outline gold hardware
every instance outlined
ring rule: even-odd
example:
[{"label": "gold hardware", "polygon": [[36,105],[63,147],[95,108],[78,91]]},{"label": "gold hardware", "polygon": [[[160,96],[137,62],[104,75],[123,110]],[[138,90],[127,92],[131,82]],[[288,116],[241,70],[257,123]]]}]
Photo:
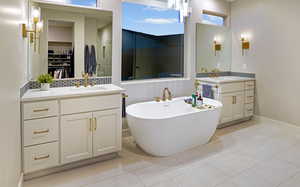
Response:
[{"label": "gold hardware", "polygon": [[[169,89],[168,88],[164,88],[163,93],[162,100],[165,101],[168,99],[168,100],[172,100],[172,95]],[[166,93],[167,91],[168,96],[167,98]]]},{"label": "gold hardware", "polygon": [[80,87],[80,82],[75,82],[75,85],[77,88]]},{"label": "gold hardware", "polygon": [[253,109],[248,109],[248,112],[253,112]]},{"label": "gold hardware", "polygon": [[97,118],[94,118],[94,131],[98,130],[97,129]]},{"label": "gold hardware", "polygon": [[42,134],[49,133],[49,129],[42,131],[35,131],[32,133],[36,135],[37,134]]},{"label": "gold hardware", "polygon": [[48,108],[44,109],[38,109],[32,111],[34,112],[45,112],[49,110]]},{"label": "gold hardware", "polygon": [[245,54],[245,50],[249,50],[250,48],[250,42],[248,38],[249,37],[243,34],[241,35],[242,49],[242,53],[243,57]]},{"label": "gold hardware", "polygon": [[218,42],[216,38],[214,41],[214,48],[215,56],[217,56],[217,52],[222,50],[222,45],[219,43]]},{"label": "gold hardware", "polygon": [[160,102],[161,100],[161,98],[160,97],[156,97],[154,98],[156,102]]},{"label": "gold hardware", "polygon": [[50,157],[49,153],[48,155],[41,157],[35,157],[34,160],[41,160],[45,159],[50,158]]},{"label": "gold hardware", "polygon": [[199,70],[203,73],[208,73],[208,69],[206,68],[201,67],[201,70]]},{"label": "gold hardware", "polygon": [[232,96],[232,104],[236,104],[234,102],[234,96]]},{"label": "gold hardware", "polygon": [[33,16],[31,21],[32,23],[32,28],[34,29],[28,30],[26,24],[22,24],[22,36],[23,38],[27,38],[29,32],[29,37],[30,43],[33,43],[34,45],[34,50],[36,53],[37,44],[40,43],[40,34],[42,30],[43,24],[43,23],[40,18],[40,8],[37,8],[36,6],[32,12],[32,16]]},{"label": "gold hardware", "polygon": [[84,80],[84,85],[83,83],[84,87],[88,87],[89,83],[88,85],[89,75],[88,73],[83,73],[82,76]]},{"label": "gold hardware", "polygon": [[217,68],[213,69],[212,70],[209,74],[209,77],[213,78],[218,77],[219,77],[220,70]]},{"label": "gold hardware", "polygon": [[236,104],[237,103],[236,96],[234,96],[234,104]]},{"label": "gold hardware", "polygon": [[122,94],[122,98],[127,98],[129,96],[127,94],[123,93]]}]

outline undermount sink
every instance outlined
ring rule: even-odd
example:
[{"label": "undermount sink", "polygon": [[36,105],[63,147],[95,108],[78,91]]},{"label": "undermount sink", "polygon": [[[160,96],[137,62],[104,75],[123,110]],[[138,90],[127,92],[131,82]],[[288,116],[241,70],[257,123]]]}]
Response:
[{"label": "undermount sink", "polygon": [[71,87],[71,90],[107,90],[107,87],[103,86],[89,86],[87,87],[82,86],[78,87]]}]

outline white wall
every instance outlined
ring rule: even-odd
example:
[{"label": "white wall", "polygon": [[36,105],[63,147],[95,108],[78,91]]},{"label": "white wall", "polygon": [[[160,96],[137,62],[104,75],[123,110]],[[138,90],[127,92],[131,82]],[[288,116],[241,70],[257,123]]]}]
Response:
[{"label": "white wall", "polygon": [[26,23],[27,6],[27,2],[23,0],[0,0],[0,26],[1,30],[0,41],[0,62],[1,66],[0,71],[0,86],[1,84],[0,93],[0,114],[1,112],[0,121],[0,187],[16,187],[20,178],[21,166],[20,155],[21,157],[20,122],[20,95],[19,88],[26,80],[26,70],[27,46],[26,39],[23,39],[21,33],[21,28],[20,23]]},{"label": "white wall", "polygon": [[[300,25],[299,21],[300,13],[300,0],[286,0],[282,1],[276,0],[238,0],[232,4],[232,20],[233,42],[233,57],[232,70],[240,72],[252,72],[256,73],[257,81],[257,93],[256,114],[298,125],[300,126],[300,114],[299,116],[300,100],[299,96],[300,88],[300,79],[299,72],[300,68],[299,55],[299,47],[300,39],[299,35]],[[248,32],[251,36],[251,48],[245,57],[241,55],[240,36],[244,32]]]},{"label": "white wall", "polygon": [[[112,24],[108,24],[100,29],[99,28],[97,34],[98,40],[97,38],[98,43],[97,48],[97,54],[98,72],[97,76],[111,76],[112,74]],[[105,51],[103,51],[103,47],[105,47]]]},{"label": "white wall", "polygon": [[56,42],[54,41],[61,42],[72,42],[73,44],[73,27],[57,26],[49,26],[48,29],[48,41],[51,41]]}]

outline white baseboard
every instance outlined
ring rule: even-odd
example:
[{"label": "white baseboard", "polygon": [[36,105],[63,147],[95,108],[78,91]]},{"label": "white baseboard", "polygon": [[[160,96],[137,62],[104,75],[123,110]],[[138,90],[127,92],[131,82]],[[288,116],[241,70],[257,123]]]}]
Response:
[{"label": "white baseboard", "polygon": [[259,121],[262,122],[271,122],[275,124],[282,125],[287,125],[292,127],[296,127],[300,128],[300,127],[294,124],[293,124],[286,122],[278,120],[272,119],[267,117],[255,115],[254,118],[254,119]]},{"label": "white baseboard", "polygon": [[24,176],[23,171],[20,175],[19,182],[18,183],[18,187],[23,187]]}]

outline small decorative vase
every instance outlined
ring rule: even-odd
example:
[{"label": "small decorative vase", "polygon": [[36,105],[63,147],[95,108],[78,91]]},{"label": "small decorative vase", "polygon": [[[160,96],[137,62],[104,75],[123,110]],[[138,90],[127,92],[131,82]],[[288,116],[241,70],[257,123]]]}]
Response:
[{"label": "small decorative vase", "polygon": [[48,83],[41,83],[41,91],[49,91],[50,87],[50,84]]}]

